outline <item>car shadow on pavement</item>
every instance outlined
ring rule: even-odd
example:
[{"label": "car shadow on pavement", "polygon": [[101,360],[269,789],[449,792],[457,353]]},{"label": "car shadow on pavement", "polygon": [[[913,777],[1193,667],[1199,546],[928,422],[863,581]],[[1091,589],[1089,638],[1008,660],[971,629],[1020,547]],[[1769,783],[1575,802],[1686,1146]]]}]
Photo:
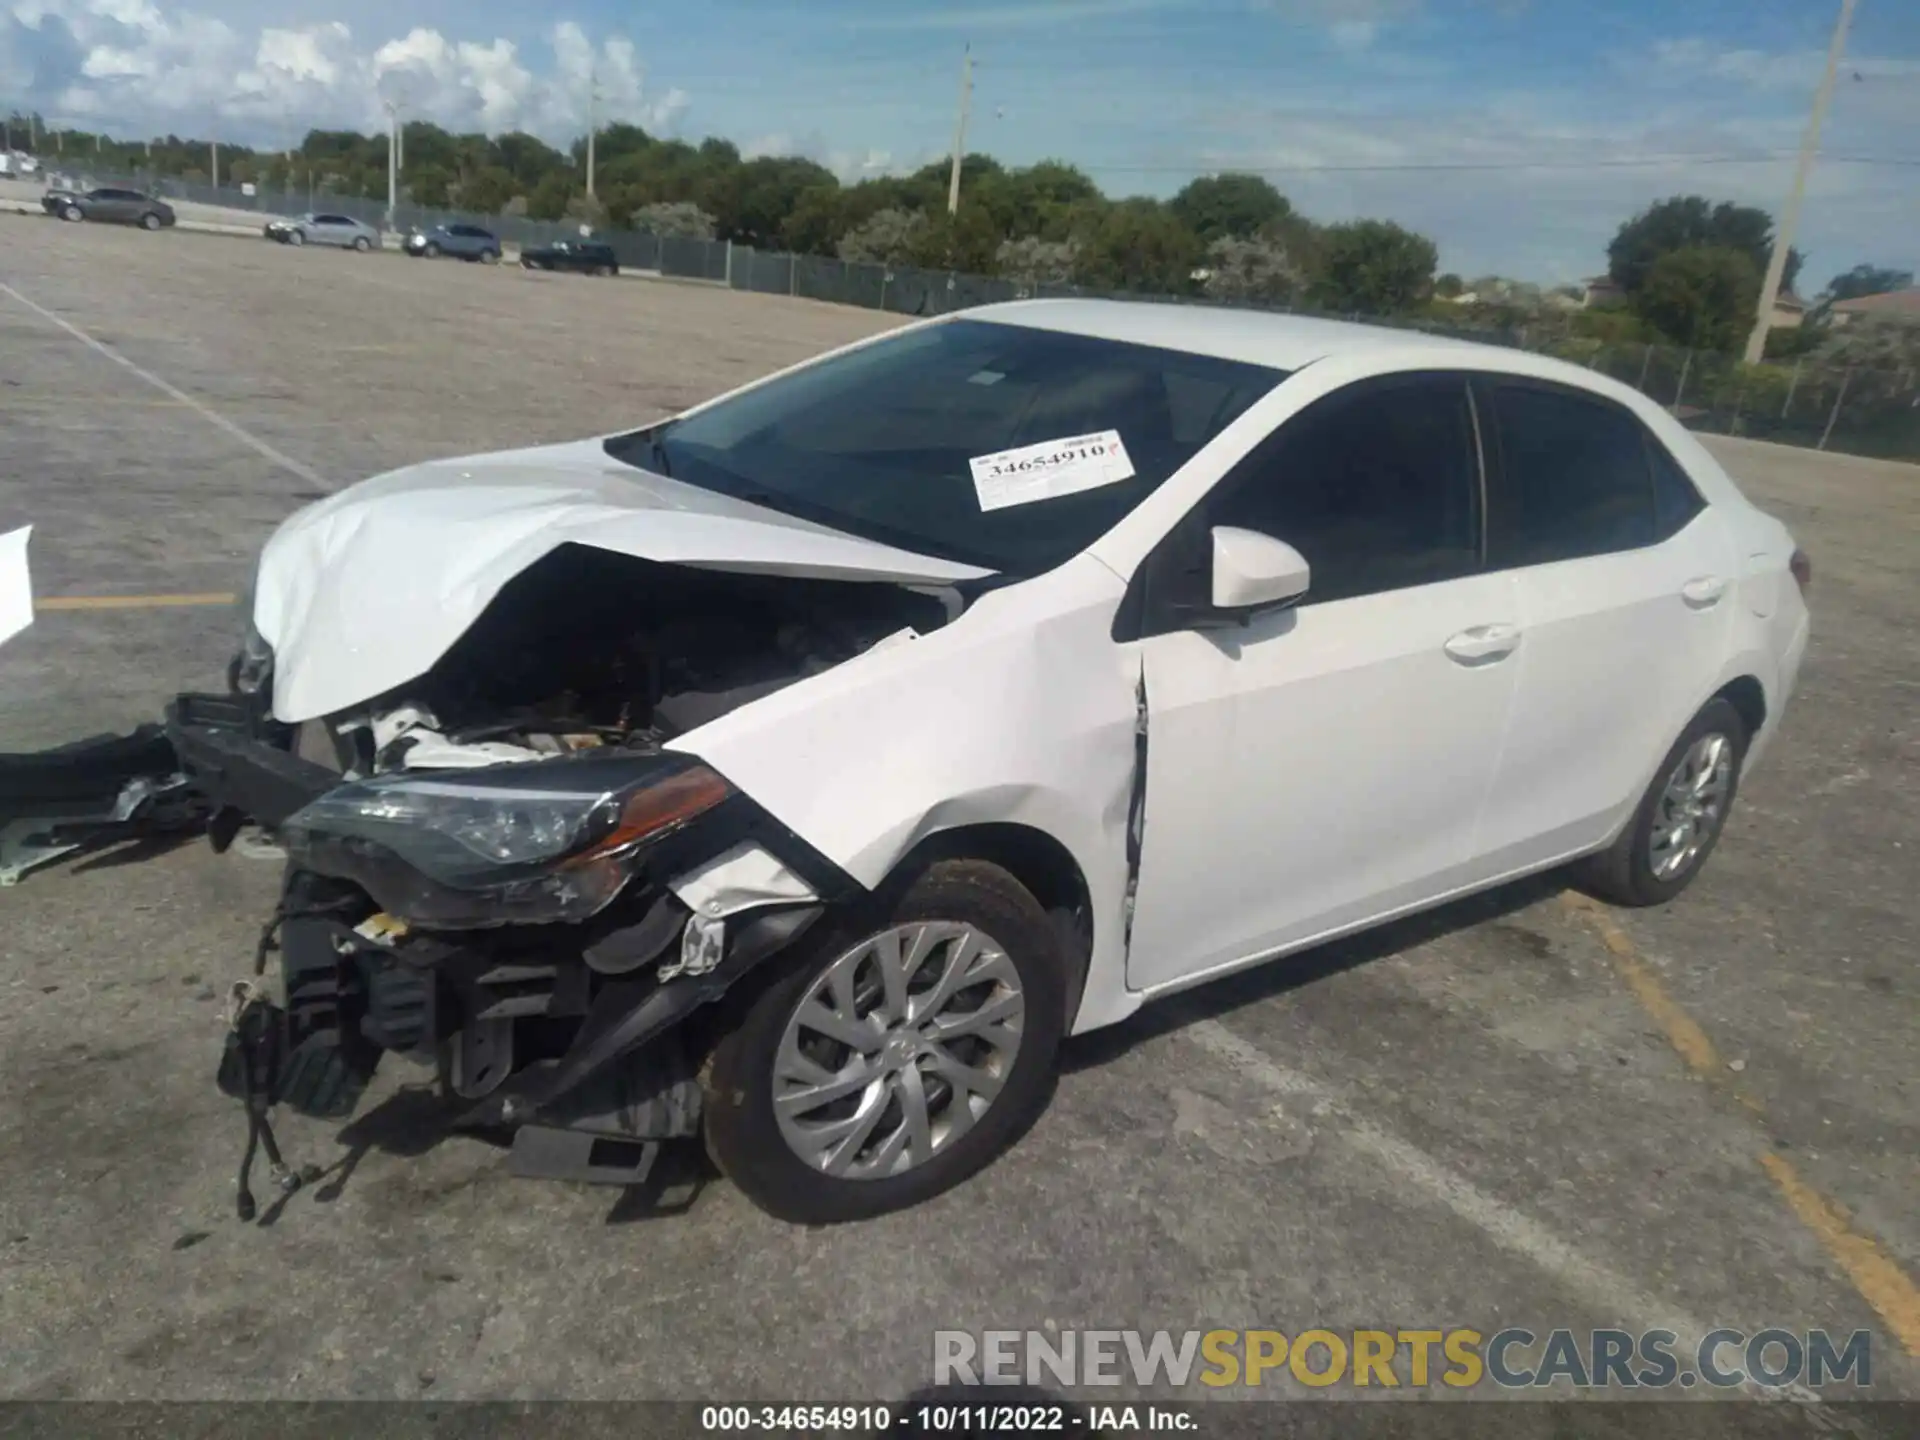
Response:
[{"label": "car shadow on pavement", "polygon": [[1571,883],[1565,871],[1557,868],[1265,963],[1260,964],[1147,1006],[1127,1021],[1070,1040],[1063,1046],[1060,1069],[1063,1074],[1099,1067],[1119,1058],[1142,1041],[1170,1034],[1203,1020],[1213,1020],[1454,933],[1506,917],[1566,891]]}]

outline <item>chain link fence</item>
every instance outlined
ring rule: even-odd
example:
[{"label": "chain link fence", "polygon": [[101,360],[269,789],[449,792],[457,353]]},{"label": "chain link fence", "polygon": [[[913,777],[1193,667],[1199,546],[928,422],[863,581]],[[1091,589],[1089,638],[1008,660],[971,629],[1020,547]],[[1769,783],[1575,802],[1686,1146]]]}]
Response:
[{"label": "chain link fence", "polygon": [[[1729,355],[1644,344],[1612,344],[1568,335],[1564,324],[1496,329],[1455,327],[1425,319],[1320,312],[1288,306],[1263,307],[1394,326],[1559,356],[1633,386],[1658,401],[1692,429],[1871,456],[1920,461],[1920,376],[1912,365],[1851,365],[1808,359],[1750,366]],[[1066,283],[1026,283],[1003,277],[855,262],[760,249],[731,242],[610,230],[594,237],[612,246],[622,267],[764,294],[776,294],[924,318],[1014,298],[1074,296],[1207,305],[1223,303],[1200,297],[1108,292]],[[89,176],[81,184],[130,185],[172,199],[273,216],[311,212],[344,214],[380,228],[388,227],[387,207],[381,201],[316,191],[243,193],[239,188],[148,177]],[[516,248],[540,245],[581,234],[578,221],[546,221],[401,204],[391,214],[391,229],[403,231],[457,223],[482,225]]]}]

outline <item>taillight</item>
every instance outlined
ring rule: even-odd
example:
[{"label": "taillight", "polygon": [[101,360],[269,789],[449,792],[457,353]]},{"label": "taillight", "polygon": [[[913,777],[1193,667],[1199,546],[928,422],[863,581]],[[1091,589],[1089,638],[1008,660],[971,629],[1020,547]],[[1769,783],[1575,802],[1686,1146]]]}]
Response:
[{"label": "taillight", "polygon": [[1804,596],[1811,583],[1811,560],[1804,550],[1796,549],[1790,558],[1789,569]]}]

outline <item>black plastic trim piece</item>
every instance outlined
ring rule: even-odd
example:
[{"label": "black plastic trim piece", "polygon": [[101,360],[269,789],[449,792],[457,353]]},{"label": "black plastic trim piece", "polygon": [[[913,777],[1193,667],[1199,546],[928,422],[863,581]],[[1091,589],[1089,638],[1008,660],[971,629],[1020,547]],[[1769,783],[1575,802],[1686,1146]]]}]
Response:
[{"label": "black plastic trim piece", "polygon": [[269,827],[277,826],[317,796],[340,785],[339,774],[255,737],[244,702],[216,696],[180,695],[166,707],[166,733],[182,765],[198,789],[218,807],[234,809]]}]

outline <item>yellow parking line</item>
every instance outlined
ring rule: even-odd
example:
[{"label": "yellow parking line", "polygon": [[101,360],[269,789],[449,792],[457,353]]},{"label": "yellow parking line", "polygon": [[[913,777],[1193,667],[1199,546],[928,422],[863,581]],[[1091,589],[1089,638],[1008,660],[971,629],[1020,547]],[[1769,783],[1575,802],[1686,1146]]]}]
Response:
[{"label": "yellow parking line", "polygon": [[[1872,1239],[1852,1229],[1843,1210],[1808,1184],[1788,1161],[1770,1148],[1762,1151],[1757,1160],[1800,1222],[1818,1238],[1864,1300],[1880,1315],[1908,1354],[1920,1358],[1920,1289]],[[1570,891],[1561,896],[1564,906],[1592,928],[1614,961],[1626,985],[1692,1072],[1730,1094],[1765,1123],[1763,1108],[1753,1096],[1727,1078],[1727,1072],[1708,1034],[1666,991],[1629,936],[1600,903]]]},{"label": "yellow parking line", "polygon": [[34,601],[36,611],[69,611],[200,607],[232,605],[238,601],[234,593],[190,593],[184,594],[87,596],[54,597]]},{"label": "yellow parking line", "polygon": [[1847,1273],[1855,1287],[1888,1324],[1910,1356],[1920,1357],[1920,1289],[1871,1239],[1853,1230],[1840,1209],[1805,1182],[1790,1163],[1774,1152],[1762,1153],[1759,1163],[1778,1186],[1793,1212],[1822,1242]]}]

